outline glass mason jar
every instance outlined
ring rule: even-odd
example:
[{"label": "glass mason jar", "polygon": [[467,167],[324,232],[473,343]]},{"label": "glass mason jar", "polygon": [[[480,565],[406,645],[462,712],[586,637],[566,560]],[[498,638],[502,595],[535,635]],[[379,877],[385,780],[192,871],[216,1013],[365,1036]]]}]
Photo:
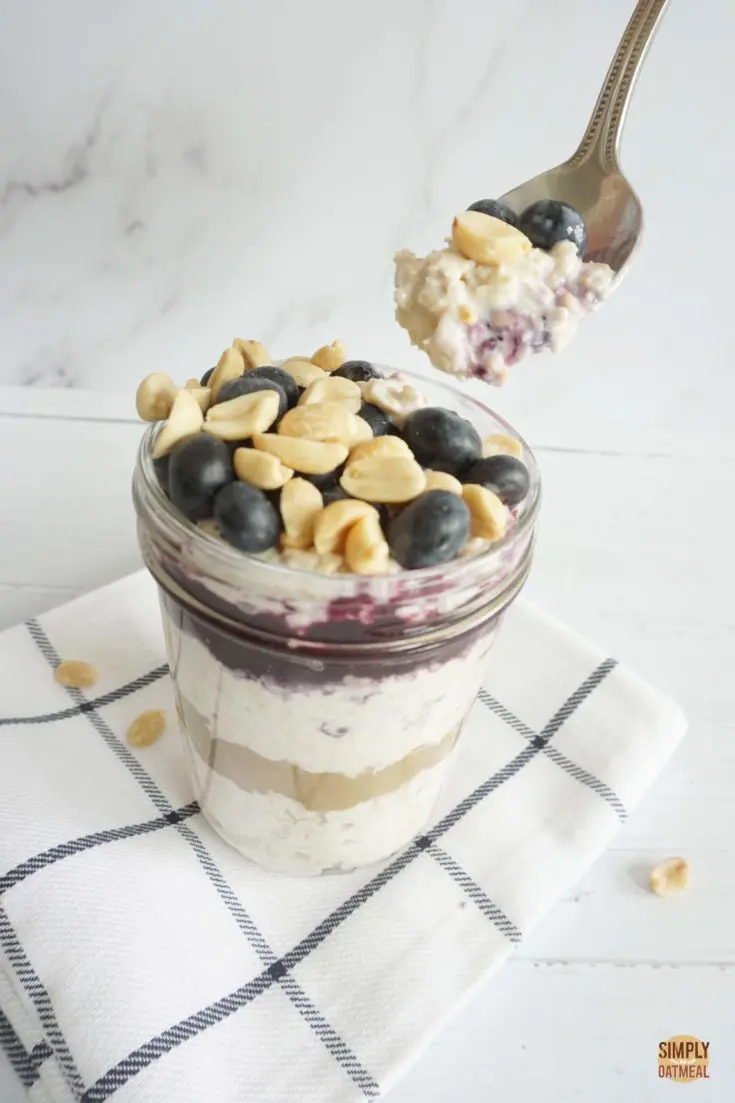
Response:
[{"label": "glass mason jar", "polygon": [[[464,719],[473,705],[501,617],[524,583],[530,567],[540,488],[536,462],[524,444],[532,487],[507,535],[480,554],[433,567],[376,577],[310,572],[247,556],[187,520],[172,507],[159,485],[149,451],[159,426],[150,427],[141,443],[133,484],[140,545],[146,565],[158,583],[169,663],[192,782],[203,813],[217,833],[245,856],[273,870],[308,874],[353,870],[391,856],[427,826],[447,776]],[[433,405],[447,406],[472,421],[482,437],[499,432],[518,435],[491,410],[467,395],[422,377],[409,377]]]}]

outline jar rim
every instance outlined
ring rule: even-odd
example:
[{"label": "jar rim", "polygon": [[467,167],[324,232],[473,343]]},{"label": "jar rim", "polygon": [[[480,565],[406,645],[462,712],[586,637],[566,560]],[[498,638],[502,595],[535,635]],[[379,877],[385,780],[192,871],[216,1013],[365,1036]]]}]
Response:
[{"label": "jar rim", "polygon": [[[175,509],[159,483],[151,454],[153,442],[163,422],[150,423],[143,435],[137,453],[133,494],[137,512],[141,514],[140,490],[144,492],[148,507],[171,528],[171,534],[189,547],[197,547],[215,560],[229,575],[239,570],[257,571],[261,581],[303,578],[319,579],[331,597],[338,598],[343,593],[353,593],[358,581],[361,594],[370,595],[374,589],[383,589],[387,581],[403,580],[418,591],[439,578],[449,587],[461,584],[495,561],[505,549],[522,539],[534,525],[540,504],[541,480],[536,458],[525,440],[506,419],[473,395],[463,393],[460,389],[426,376],[400,369],[400,375],[419,388],[428,386],[440,390],[477,408],[522,445],[530,477],[530,488],[517,521],[500,540],[492,542],[484,552],[436,565],[403,571],[398,574],[367,576],[344,573],[325,574],[276,562],[267,561],[243,552],[199,527]],[[387,366],[375,364],[389,372],[396,371]]]}]

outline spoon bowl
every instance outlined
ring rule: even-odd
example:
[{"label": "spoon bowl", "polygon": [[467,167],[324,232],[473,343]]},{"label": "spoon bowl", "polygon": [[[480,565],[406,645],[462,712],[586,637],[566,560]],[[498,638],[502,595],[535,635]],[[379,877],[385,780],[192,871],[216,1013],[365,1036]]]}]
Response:
[{"label": "spoon bowl", "polygon": [[650,44],[669,0],[639,0],[612,61],[587,128],[579,146],[571,158],[519,185],[499,198],[519,213],[536,200],[551,199],[566,202],[577,210],[585,220],[587,232],[584,259],[608,264],[616,274],[616,283],[621,278],[640,241],[643,228],[643,211],[641,202],[621,170],[618,158],[621,133],[632,91]]}]

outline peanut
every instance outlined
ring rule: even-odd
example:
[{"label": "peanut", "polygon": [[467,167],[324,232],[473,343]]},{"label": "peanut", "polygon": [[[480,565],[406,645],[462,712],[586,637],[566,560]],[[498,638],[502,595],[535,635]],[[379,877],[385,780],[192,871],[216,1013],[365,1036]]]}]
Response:
[{"label": "peanut", "polygon": [[254,448],[239,448],[234,452],[233,463],[235,473],[238,479],[263,490],[274,490],[280,488],[293,477],[294,471],[280,463],[276,456],[258,450]]},{"label": "peanut", "polygon": [[413,457],[385,455],[377,455],[360,457],[348,463],[340,480],[340,485],[353,497],[375,503],[400,503],[410,501],[424,491],[426,484],[426,477],[422,469]]},{"label": "peanut", "polygon": [[325,442],[338,442],[349,446],[356,430],[354,422],[358,420],[344,405],[334,402],[324,402],[304,406],[298,405],[287,412],[279,423],[278,432],[283,435]]},{"label": "peanut", "polygon": [[179,389],[167,374],[159,371],[146,376],[141,382],[136,392],[136,409],[138,414],[144,421],[153,422],[166,419],[170,414],[174,400]]},{"label": "peanut", "polygon": [[233,347],[239,351],[242,357],[244,364],[244,369],[246,370],[261,366],[270,366],[273,362],[267,349],[260,341],[237,338],[233,341]]},{"label": "peanut", "polygon": [[67,660],[59,664],[54,671],[54,678],[56,682],[65,687],[79,689],[88,688],[94,685],[98,678],[97,670],[89,663],[77,660]]},{"label": "peanut", "polygon": [[285,532],[281,537],[281,547],[293,549],[307,549],[312,546],[315,520],[324,505],[321,493],[313,484],[302,478],[297,477],[290,480],[283,488],[280,498],[280,510]]},{"label": "peanut", "polygon": [[353,432],[349,443],[351,448],[360,444],[365,443],[373,439],[373,429],[365,419],[357,415],[351,415],[353,418]]},{"label": "peanut", "polygon": [[399,378],[373,378],[362,385],[361,392],[364,400],[377,406],[395,420],[397,424],[401,424],[410,413],[427,405],[427,400],[420,392],[409,383]]},{"label": "peanut", "polygon": [[309,474],[324,474],[333,470],[346,460],[348,452],[347,446],[340,443],[313,441],[279,434],[257,433],[252,436],[255,447],[278,457],[282,463],[298,472]]},{"label": "peanut", "polygon": [[208,411],[203,430],[218,438],[224,440],[244,440],[267,431],[276,419],[279,411],[279,396],[274,390],[264,390],[246,394],[214,406]]},{"label": "peanut", "polygon": [[508,512],[505,506],[497,495],[482,485],[476,484],[466,484],[462,490],[462,496],[470,511],[472,521],[471,536],[493,540],[499,539],[506,533],[508,522]]},{"label": "peanut", "polygon": [[522,461],[524,454],[522,444],[517,439],[505,434],[500,433],[491,435],[484,439],[482,443],[482,452],[483,458],[498,454],[503,454],[510,455]]},{"label": "peanut", "polygon": [[465,211],[455,217],[452,227],[452,241],[456,249],[466,257],[480,264],[496,267],[513,264],[532,249],[531,242],[521,231],[498,219],[477,211]]},{"label": "peanut", "polygon": [[153,744],[163,734],[165,727],[165,714],[163,710],[151,709],[143,712],[132,722],[127,731],[127,740],[130,745],[136,747],[147,747]]},{"label": "peanut", "polygon": [[313,535],[314,548],[319,554],[343,552],[348,532],[358,519],[368,516],[372,516],[379,521],[378,511],[366,502],[353,499],[340,499],[329,504],[316,516]]},{"label": "peanut", "polygon": [[426,470],[426,490],[445,490],[462,497],[463,491],[462,484],[455,477],[448,473],[436,471]]},{"label": "peanut", "polygon": [[384,435],[356,445],[351,449],[349,458],[350,462],[369,456],[405,456],[413,459],[413,455],[409,446],[402,438]]},{"label": "peanut", "polygon": [[312,383],[318,380],[326,378],[327,373],[307,359],[298,357],[292,357],[284,361],[280,366],[290,374],[299,387],[307,387]]},{"label": "peanut", "polygon": [[208,385],[211,391],[211,400],[215,401],[222,386],[242,375],[245,369],[245,363],[241,353],[237,348],[231,347],[224,350],[209,380]]},{"label": "peanut", "polygon": [[334,371],[341,367],[347,357],[346,349],[340,341],[337,340],[328,345],[323,346],[316,350],[311,359],[312,363],[329,373]]},{"label": "peanut", "polygon": [[191,391],[180,389],[175,398],[168,418],[155,440],[152,451],[152,458],[157,459],[169,453],[178,442],[186,437],[199,432],[203,424],[203,414],[196,398]]},{"label": "peanut", "polygon": [[657,896],[669,896],[682,892],[688,887],[690,870],[686,860],[679,857],[674,857],[663,860],[651,871],[649,879],[650,888]]},{"label": "peanut", "polygon": [[357,574],[366,575],[373,575],[385,573],[390,559],[390,550],[384,536],[378,515],[368,514],[359,519],[349,530],[345,542],[345,559],[350,569]]},{"label": "peanut", "polygon": [[325,377],[309,384],[299,400],[299,406],[306,406],[316,403],[343,403],[350,412],[357,414],[362,404],[362,397],[359,386],[351,380],[340,377]]}]

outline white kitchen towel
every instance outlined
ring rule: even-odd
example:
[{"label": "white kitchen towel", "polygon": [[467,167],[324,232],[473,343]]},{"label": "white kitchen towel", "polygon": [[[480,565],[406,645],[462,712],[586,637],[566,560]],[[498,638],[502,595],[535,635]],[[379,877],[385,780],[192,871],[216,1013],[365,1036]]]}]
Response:
[{"label": "white kitchen towel", "polygon": [[[449,1016],[503,961],[535,922],[602,852],[671,754],[686,729],[679,708],[587,643],[522,600],[514,603],[491,654],[488,675],[461,742],[456,767],[433,826],[393,860],[360,873],[300,880],[270,874],[251,865],[218,839],[198,812],[185,771],[166,668],[154,584],[141,572],[0,636],[0,1039],[34,1101],[141,1103],[341,1103],[381,1095],[425,1048]],[[135,750],[124,741],[128,725],[143,709],[167,708],[170,728],[151,748]],[[65,690],[51,676],[60,658],[78,658],[96,665],[100,680],[92,691]]]}]

